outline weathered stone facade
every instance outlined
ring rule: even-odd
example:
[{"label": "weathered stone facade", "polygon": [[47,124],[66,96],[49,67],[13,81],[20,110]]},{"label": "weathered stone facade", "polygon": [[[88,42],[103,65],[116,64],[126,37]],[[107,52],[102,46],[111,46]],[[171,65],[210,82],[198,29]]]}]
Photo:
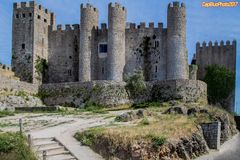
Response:
[{"label": "weathered stone facade", "polygon": [[38,83],[41,78],[37,74],[35,70],[35,62],[38,57],[48,59],[48,30],[50,26],[55,26],[55,19],[54,14],[48,11],[48,9],[44,9],[41,5],[37,5],[35,1],[29,2],[14,3],[13,12],[13,26],[12,33],[13,31],[12,44],[12,68],[17,76],[24,81]]},{"label": "weathered stone facade", "polygon": [[161,102],[173,100],[177,100],[185,102],[197,102],[199,101],[207,103],[207,87],[205,83],[201,81],[189,80],[169,80],[164,81],[158,81],[146,83],[148,87],[147,91],[137,97],[131,97],[125,87],[126,84],[124,82],[104,81],[95,81],[79,83],[80,82],[69,83],[47,84],[43,84],[40,88],[39,94],[44,95],[44,103],[47,105],[63,105],[79,107],[83,105],[88,102],[92,102],[98,104],[111,107],[127,104],[138,103],[150,101],[159,101]]},{"label": "weathered stone facade", "polygon": [[[123,81],[123,74],[130,74],[139,68],[147,71],[147,81],[173,79],[188,79],[187,53],[186,50],[186,20],[185,5],[177,3],[169,4],[168,11],[168,28],[163,28],[163,24],[159,22],[158,27],[154,27],[154,23],[150,23],[148,28],[144,22],[137,26],[133,23],[126,23],[126,19],[127,15],[126,8],[117,3],[109,5],[108,23],[109,27],[105,24],[101,24],[101,28],[98,28],[98,10],[90,4],[85,5],[81,5],[81,22],[80,27],[67,25],[63,30],[60,26],[56,27],[54,14],[33,2],[19,4],[14,3],[13,28],[13,67],[17,75],[24,81],[31,81],[32,77],[36,82],[35,68],[34,64],[37,56],[47,59],[48,63],[48,83],[71,82],[85,82],[95,80],[106,80]],[[149,40],[147,46],[143,40],[147,37]]]},{"label": "weathered stone facade", "polygon": [[[205,68],[209,65],[213,65],[215,64],[226,67],[228,69],[236,73],[236,54],[237,44],[236,40],[233,40],[232,43],[230,41],[226,41],[225,45],[224,42],[225,41],[221,41],[219,45],[217,41],[214,42],[214,44],[210,41],[209,43],[203,42],[202,45],[198,42],[196,45],[196,53],[193,58],[192,63],[192,64],[196,64],[198,67],[197,75],[197,79],[202,80],[203,80],[206,73],[206,72]],[[220,105],[223,105],[228,111],[233,112],[235,111],[235,87],[234,90],[230,93],[229,97]]]},{"label": "weathered stone facade", "polygon": [[212,149],[220,149],[220,145],[221,129],[221,123],[219,122],[214,122],[210,123],[205,123],[201,125],[204,137],[207,143],[209,148]]}]

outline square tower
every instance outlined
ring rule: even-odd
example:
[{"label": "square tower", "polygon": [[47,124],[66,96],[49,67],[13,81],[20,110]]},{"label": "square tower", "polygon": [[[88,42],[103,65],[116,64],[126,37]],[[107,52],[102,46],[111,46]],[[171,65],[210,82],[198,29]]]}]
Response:
[{"label": "square tower", "polygon": [[39,58],[37,57],[47,59],[48,55],[48,37],[49,27],[55,27],[55,19],[54,14],[49,12],[48,10],[43,8],[41,5],[37,5],[35,1],[28,2],[14,3],[13,7],[12,42],[12,66],[14,73],[15,71],[16,76],[20,78],[20,80],[29,82],[38,83],[42,81],[42,78],[36,73],[35,69],[36,61]]}]

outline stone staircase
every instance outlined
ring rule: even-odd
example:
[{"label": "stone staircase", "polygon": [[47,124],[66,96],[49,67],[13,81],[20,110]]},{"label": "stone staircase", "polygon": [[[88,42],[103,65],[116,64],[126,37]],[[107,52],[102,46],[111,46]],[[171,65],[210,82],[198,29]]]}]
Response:
[{"label": "stone staircase", "polygon": [[49,137],[51,138],[36,138],[32,139],[32,142],[31,142],[33,150],[36,152],[36,156],[37,155],[39,160],[78,160],[63,144],[55,138],[53,137]]}]

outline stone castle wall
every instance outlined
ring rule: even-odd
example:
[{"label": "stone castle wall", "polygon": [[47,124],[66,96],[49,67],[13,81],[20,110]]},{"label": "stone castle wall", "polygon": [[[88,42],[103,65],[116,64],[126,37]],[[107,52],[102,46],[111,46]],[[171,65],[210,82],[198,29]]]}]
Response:
[{"label": "stone castle wall", "polygon": [[[67,25],[65,30],[58,26],[57,30],[54,14],[43,8],[32,1],[28,3],[14,4],[13,31],[13,68],[16,73],[23,81],[34,82],[41,81],[41,77],[36,76],[35,65],[36,59],[38,56],[47,60],[49,64],[48,77],[48,83],[70,82],[98,80],[114,80],[121,81],[124,74],[131,74],[138,69],[146,70],[148,78],[145,80],[166,80],[168,73],[178,72],[178,76],[172,76],[168,79],[187,78],[188,68],[185,64],[187,62],[185,26],[185,7],[183,3],[180,7],[178,3],[171,4],[169,8],[168,24],[171,29],[163,28],[163,24],[159,23],[157,27],[151,22],[147,28],[145,23],[141,23],[137,26],[133,23],[125,25],[127,12],[125,8],[118,4],[109,4],[109,18],[108,16],[109,26],[103,24],[98,29],[98,10],[90,4],[85,5],[81,5],[81,23],[80,28]],[[144,37],[150,38],[149,49],[147,55],[144,53],[143,44]],[[99,53],[100,44],[107,44],[107,53]],[[22,44],[25,44],[25,49],[22,49]],[[21,17],[24,13],[26,18]],[[175,30],[174,26],[179,26]],[[16,18],[17,14],[20,17]]]},{"label": "stone castle wall", "polygon": [[210,41],[207,46],[206,42],[203,42],[201,46],[199,42],[196,45],[196,52],[195,59],[196,63],[198,66],[198,73],[197,78],[199,79],[203,79],[205,75],[206,74],[205,69],[206,66],[215,64],[223,66],[231,70],[232,71],[236,72],[236,41],[234,40],[231,45],[230,41],[227,41],[225,45],[223,41],[221,41],[219,45],[217,41],[214,44]]},{"label": "stone castle wall", "polygon": [[173,80],[169,81],[157,81],[148,83],[148,89],[143,95],[139,95],[139,97],[134,97],[134,99],[130,96],[125,88],[125,82],[101,81],[96,81],[80,83],[79,82],[71,83],[47,84],[43,84],[40,88],[40,94],[44,95],[44,103],[47,105],[63,105],[79,107],[83,106],[86,102],[93,102],[102,105],[112,107],[125,104],[133,103],[137,103],[149,101],[159,101],[161,102],[173,100],[177,100],[185,102],[195,102],[199,101],[207,103],[207,86],[204,82],[200,81],[190,80]]},{"label": "stone castle wall", "polygon": [[61,25],[57,25],[57,30],[52,30],[49,35],[49,47],[48,64],[49,68],[47,69],[49,70],[48,75],[48,82],[51,83],[72,82],[78,81],[79,57],[79,33],[80,35],[79,25],[72,25],[74,26],[66,25],[64,30]]},{"label": "stone castle wall", "polygon": [[37,5],[35,1],[28,2],[14,3],[13,8],[13,30],[12,45],[12,66],[13,70],[18,77],[23,81],[38,83],[39,79],[41,80],[41,77],[38,77],[35,70],[35,64],[37,57],[43,58],[47,59],[48,53],[48,27],[54,24],[55,22],[53,13],[49,12],[48,9],[44,9],[41,5]]}]

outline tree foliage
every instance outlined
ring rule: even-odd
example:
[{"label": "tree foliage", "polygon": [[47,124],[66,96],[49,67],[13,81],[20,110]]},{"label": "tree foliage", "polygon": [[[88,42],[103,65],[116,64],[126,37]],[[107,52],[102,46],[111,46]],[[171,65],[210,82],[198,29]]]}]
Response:
[{"label": "tree foliage", "polygon": [[211,65],[206,67],[206,74],[204,80],[204,82],[206,82],[208,86],[208,98],[210,103],[221,103],[224,99],[228,98],[228,97],[233,90],[235,86],[235,73],[226,68],[222,66],[216,65]]},{"label": "tree foliage", "polygon": [[38,57],[37,57],[36,61],[36,65],[35,66],[36,72],[38,75],[39,76],[43,75],[43,77],[46,73],[48,68],[48,65],[46,59],[45,59]]},{"label": "tree foliage", "polygon": [[128,84],[126,84],[126,88],[130,96],[133,97],[133,98],[138,96],[139,95],[140,95],[145,92],[147,87],[146,86],[144,79],[143,72],[142,70],[137,70],[133,75],[127,76],[124,77],[124,81]]}]

